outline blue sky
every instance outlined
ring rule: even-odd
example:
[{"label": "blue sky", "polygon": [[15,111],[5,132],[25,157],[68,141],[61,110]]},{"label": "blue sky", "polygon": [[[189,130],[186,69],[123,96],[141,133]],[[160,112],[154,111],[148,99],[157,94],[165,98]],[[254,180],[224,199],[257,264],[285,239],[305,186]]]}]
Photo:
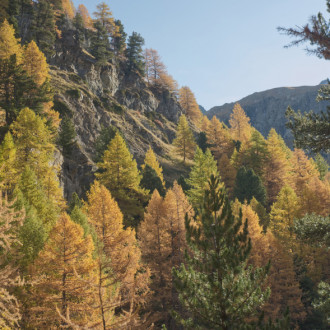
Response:
[{"label": "blue sky", "polygon": [[[112,0],[107,2],[115,18],[121,20],[128,35],[133,31],[139,32],[145,39],[146,47],[157,49],[169,72],[178,82],[180,86],[188,85],[195,94],[198,103],[208,109],[213,106],[235,101],[252,93],[276,87],[289,86],[315,85],[329,76],[330,62],[306,55],[304,46],[284,49],[284,45],[291,41],[288,37],[277,32],[276,27],[281,26],[287,27],[300,26],[306,23],[311,15],[320,11],[327,16],[325,0],[278,0],[274,1],[260,0],[201,0]],[[90,0],[74,0],[75,5],[84,4],[92,14],[100,1]]]}]

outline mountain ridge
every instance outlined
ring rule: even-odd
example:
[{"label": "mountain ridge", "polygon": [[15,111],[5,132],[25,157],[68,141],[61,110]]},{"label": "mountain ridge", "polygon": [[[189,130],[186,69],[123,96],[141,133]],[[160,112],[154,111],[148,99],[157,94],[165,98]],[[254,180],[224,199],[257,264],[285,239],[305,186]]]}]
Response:
[{"label": "mountain ridge", "polygon": [[220,106],[216,106],[207,111],[208,118],[211,118],[215,115],[223,122],[228,125],[231,112],[235,103],[239,103],[249,117],[252,125],[267,138],[270,128],[275,128],[277,132],[281,135],[289,146],[293,147],[293,139],[290,131],[285,127],[286,121],[285,112],[288,106],[292,107],[295,111],[308,112],[312,110],[318,113],[322,111],[326,110],[326,103],[317,103],[316,98],[321,85],[314,86],[279,87],[251,94],[235,102],[227,103]]}]

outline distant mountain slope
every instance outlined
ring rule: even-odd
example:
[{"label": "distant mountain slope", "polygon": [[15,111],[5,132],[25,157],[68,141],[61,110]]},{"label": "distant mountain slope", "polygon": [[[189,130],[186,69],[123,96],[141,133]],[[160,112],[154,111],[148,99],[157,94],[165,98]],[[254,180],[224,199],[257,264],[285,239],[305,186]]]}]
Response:
[{"label": "distant mountain slope", "polygon": [[[272,127],[282,136],[290,147],[292,146],[292,137],[290,132],[285,126],[286,121],[285,112],[288,106],[291,106],[295,111],[300,110],[303,112],[313,110],[317,112],[322,110],[326,110],[326,103],[322,102],[320,103],[316,102],[317,93],[321,85],[316,86],[286,87],[276,88],[252,94],[238,101],[250,118],[252,125],[262,133],[266,137]],[[211,118],[215,115],[222,121],[227,124],[235,102],[211,108],[207,113],[207,117]]]}]

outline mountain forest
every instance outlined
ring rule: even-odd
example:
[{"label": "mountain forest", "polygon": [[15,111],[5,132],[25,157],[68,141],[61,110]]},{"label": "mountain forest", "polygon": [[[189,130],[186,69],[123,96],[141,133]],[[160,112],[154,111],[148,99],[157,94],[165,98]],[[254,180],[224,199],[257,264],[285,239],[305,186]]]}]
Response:
[{"label": "mountain forest", "polygon": [[[330,329],[330,234],[329,111],[302,113],[288,106],[286,123],[294,139],[294,146],[289,148],[280,134],[273,127],[265,137],[256,129],[240,104],[234,104],[227,124],[201,111],[194,94],[188,86],[180,86],[168,72],[157,50],[144,47],[144,38],[137,31],[128,36],[121,21],[115,18],[106,2],[98,3],[96,13],[90,14],[84,4],[75,9],[72,0],[1,0],[0,9],[0,329]],[[330,21],[319,13],[303,28],[279,28],[282,32],[294,38],[293,44],[306,43],[312,47],[309,51],[326,61],[330,59]],[[328,106],[330,99],[330,83],[320,86],[318,101]]]}]

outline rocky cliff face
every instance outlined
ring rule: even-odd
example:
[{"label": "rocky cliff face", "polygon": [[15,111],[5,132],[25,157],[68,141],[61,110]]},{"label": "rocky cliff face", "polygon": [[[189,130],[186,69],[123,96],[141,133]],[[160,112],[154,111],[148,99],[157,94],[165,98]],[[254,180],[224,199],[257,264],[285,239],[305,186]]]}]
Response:
[{"label": "rocky cliff face", "polygon": [[[295,111],[300,110],[303,112],[313,110],[316,112],[320,112],[322,110],[326,110],[326,104],[316,102],[316,97],[320,86],[287,87],[277,88],[252,94],[238,101],[251,120],[251,124],[257,129],[266,137],[272,127],[284,138],[287,144],[291,147],[293,143],[291,133],[285,126],[286,121],[285,112],[288,106],[292,107]],[[227,124],[235,102],[214,107],[208,111],[207,115],[210,119],[215,115]]]},{"label": "rocky cliff face", "polygon": [[[68,29],[56,45],[56,53],[51,60],[51,69],[52,85],[55,91],[54,107],[62,116],[66,115],[72,118],[77,134],[77,143],[71,156],[64,159],[62,166],[62,174],[61,181],[63,185],[65,197],[69,198],[74,191],[82,196],[91,183],[97,166],[94,161],[95,157],[95,141],[100,133],[102,127],[113,126],[118,128],[124,136],[131,152],[140,164],[143,160],[145,153],[150,145],[157,154],[164,169],[165,178],[173,180],[174,161],[171,143],[175,136],[176,124],[181,113],[181,109],[175,96],[167,90],[152,90],[137,73],[128,73],[123,63],[119,61],[113,61],[103,66],[98,65],[94,57],[77,44],[74,31]],[[176,168],[177,175],[180,173],[180,168]]]}]

